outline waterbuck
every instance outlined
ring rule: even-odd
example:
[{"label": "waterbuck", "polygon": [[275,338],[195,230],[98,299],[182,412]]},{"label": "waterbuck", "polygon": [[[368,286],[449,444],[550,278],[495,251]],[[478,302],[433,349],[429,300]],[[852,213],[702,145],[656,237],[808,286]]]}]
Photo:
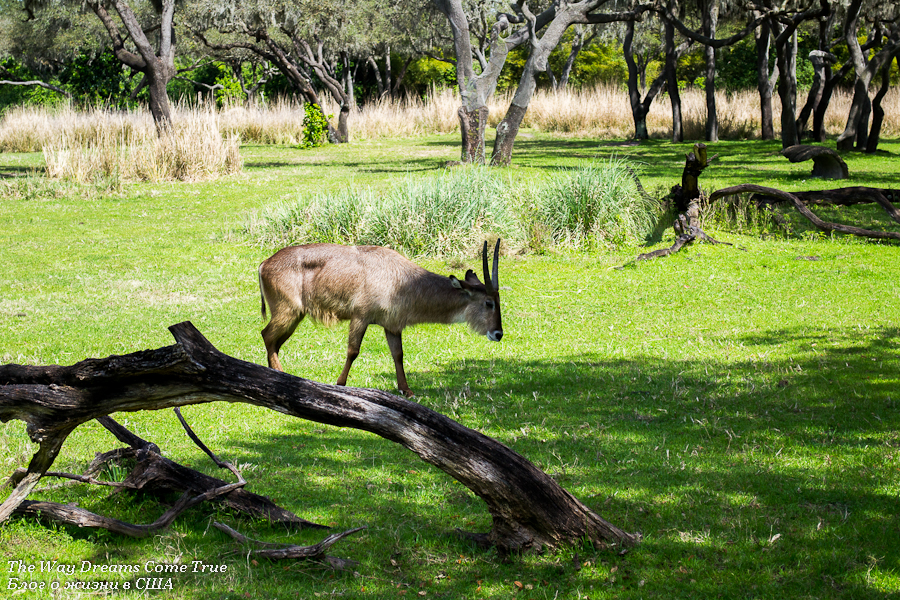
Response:
[{"label": "waterbuck", "polygon": [[472,270],[467,271],[463,280],[431,273],[390,249],[377,246],[346,246],[331,244],[311,244],[284,248],[263,262],[258,269],[263,319],[266,315],[266,303],[271,308],[271,319],[261,333],[266,347],[268,363],[271,368],[283,370],[277,354],[305,316],[327,325],[346,320],[350,321],[346,362],[336,384],[345,386],[351,366],[358,355],[365,332],[370,324],[382,325],[395,365],[398,389],[407,396],[412,396],[404,371],[401,332],[408,326],[420,323],[452,323],[466,321],[471,329],[493,341],[500,341],[503,335],[499,300],[498,257],[500,242],[498,238],[494,251],[492,273],[488,271],[488,243],[484,243],[482,257],[485,282],[481,282]]}]

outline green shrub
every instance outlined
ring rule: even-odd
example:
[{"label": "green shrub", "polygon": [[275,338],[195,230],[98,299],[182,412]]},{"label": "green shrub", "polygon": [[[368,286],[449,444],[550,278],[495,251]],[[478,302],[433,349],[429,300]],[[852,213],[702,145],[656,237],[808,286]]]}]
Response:
[{"label": "green shrub", "polygon": [[327,140],[328,126],[328,121],[333,115],[326,117],[319,106],[311,103],[304,103],[305,116],[303,123],[303,139],[300,146],[304,148],[316,147],[324,145]]},{"label": "green shrub", "polygon": [[377,195],[369,188],[357,188],[351,185],[335,194],[319,195],[271,209],[248,223],[245,231],[260,243],[267,245],[326,242],[359,245],[371,244],[391,247],[409,256],[433,255],[438,256],[469,254],[479,247],[485,237],[498,236],[511,241],[520,239],[518,224],[509,207],[510,186],[503,183],[499,175],[486,167],[465,167],[442,173],[439,177],[420,179],[409,177],[383,195]]}]

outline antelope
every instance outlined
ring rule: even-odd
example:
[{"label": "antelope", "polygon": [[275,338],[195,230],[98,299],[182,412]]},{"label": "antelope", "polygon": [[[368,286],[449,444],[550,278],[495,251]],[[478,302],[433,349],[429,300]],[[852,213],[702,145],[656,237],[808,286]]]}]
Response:
[{"label": "antelope", "polygon": [[413,395],[408,385],[403,365],[402,332],[405,327],[421,323],[453,323],[465,321],[474,332],[498,343],[503,335],[499,298],[498,257],[500,242],[498,238],[494,251],[492,273],[488,272],[488,245],[485,240],[482,255],[484,284],[470,268],[462,279],[435,274],[417,265],[393,250],[377,246],[346,246],[331,244],[311,244],[284,248],[263,262],[258,268],[262,318],[266,319],[266,304],[271,310],[271,318],[261,334],[265,343],[269,368],[284,371],[277,354],[305,316],[326,325],[349,320],[348,346],[345,364],[336,385],[345,386],[352,363],[359,354],[362,341],[369,324],[377,324],[383,327],[395,367],[398,389],[409,398]]}]

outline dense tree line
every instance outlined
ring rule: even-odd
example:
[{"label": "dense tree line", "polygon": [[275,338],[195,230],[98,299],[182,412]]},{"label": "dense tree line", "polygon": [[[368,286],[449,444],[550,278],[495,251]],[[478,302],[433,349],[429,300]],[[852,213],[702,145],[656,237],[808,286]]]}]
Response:
[{"label": "dense tree line", "polygon": [[715,91],[755,88],[760,96],[761,138],[774,139],[772,97],[777,93],[781,106],[780,136],[785,148],[807,138],[824,140],[823,114],[836,87],[852,89],[855,97],[837,147],[872,152],[877,148],[883,112],[880,103],[890,85],[896,85],[900,51],[900,4],[869,0],[619,0],[534,0],[530,3],[493,0],[369,0],[350,3],[331,0],[259,0],[255,3],[158,0],[78,0],[0,0],[0,107],[65,97],[84,104],[120,106],[145,102],[162,132],[168,124],[170,100],[190,101],[211,95],[219,102],[257,102],[287,95],[318,106],[327,94],[341,109],[328,127],[333,143],[351,139],[350,115],[355,107],[377,99],[426,94],[431,86],[455,86],[460,90],[461,160],[479,162],[488,161],[484,146],[487,100],[498,90],[512,90],[512,102],[499,126],[491,162],[508,164],[515,138],[536,87],[560,88],[616,81],[627,88],[637,139],[647,138],[646,117],[654,100],[665,94],[672,108],[672,140],[682,140],[680,93],[687,84],[704,88],[707,97],[706,141],[718,139]]}]

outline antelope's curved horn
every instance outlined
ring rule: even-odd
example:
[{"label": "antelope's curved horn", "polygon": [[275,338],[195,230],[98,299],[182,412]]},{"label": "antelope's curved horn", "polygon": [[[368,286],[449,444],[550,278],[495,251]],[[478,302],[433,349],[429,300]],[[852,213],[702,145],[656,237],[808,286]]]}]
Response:
[{"label": "antelope's curved horn", "polygon": [[492,282],[489,271],[488,267],[488,263],[487,252],[488,244],[485,240],[483,247],[482,260],[483,258],[483,270],[484,284],[488,292],[490,293],[493,291],[492,286]]},{"label": "antelope's curved horn", "polygon": [[500,238],[498,237],[494,250],[493,265],[491,281],[494,291],[499,292],[498,262],[499,258]]}]

